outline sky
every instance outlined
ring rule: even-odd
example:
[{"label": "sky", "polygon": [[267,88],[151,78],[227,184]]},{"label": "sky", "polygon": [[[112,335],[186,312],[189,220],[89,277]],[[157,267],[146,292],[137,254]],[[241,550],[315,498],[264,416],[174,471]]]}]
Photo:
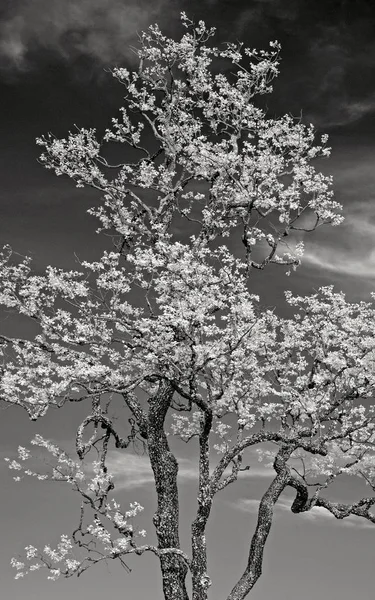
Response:
[{"label": "sky", "polygon": [[[137,43],[137,34],[156,21],[169,36],[180,36],[179,12],[185,10],[188,16],[218,28],[215,43],[240,40],[252,47],[265,48],[270,40],[279,40],[282,44],[280,75],[274,83],[274,93],[267,98],[268,115],[274,116],[289,113],[315,125],[320,133],[329,133],[332,155],[320,168],[333,176],[336,199],[343,204],[345,220],[341,227],[324,227],[306,237],[306,250],[302,265],[289,279],[279,271],[254,273],[254,285],[267,305],[281,305],[285,288],[297,293],[309,293],[320,286],[330,284],[345,291],[349,300],[367,299],[375,287],[375,170],[373,165],[375,145],[375,5],[369,0],[189,0],[3,0],[0,9],[0,146],[0,242],[9,244],[19,253],[33,256],[36,270],[48,264],[74,269],[77,256],[88,260],[99,257],[108,240],[95,234],[96,221],[85,212],[98,198],[94,192],[75,189],[71,182],[54,176],[39,165],[35,138],[50,131],[62,137],[75,125],[104,129],[120,107],[122,90],[107,71],[114,66],[136,66],[130,46]],[[96,567],[79,578],[52,583],[39,573],[16,582],[8,561],[27,545],[56,544],[61,533],[69,533],[78,520],[79,500],[68,488],[47,482],[26,481],[17,484],[1,459],[0,562],[1,591],[8,600],[62,600],[68,597],[98,600],[110,591],[111,596],[132,600],[162,599],[157,559],[148,555],[128,562],[134,571],[129,575],[114,564]],[[251,600],[266,600],[277,595],[280,600],[316,599],[344,600],[373,598],[373,565],[375,530],[357,519],[338,522],[320,509],[306,515],[294,515],[289,511],[292,495],[286,492],[277,506],[273,528],[266,548],[263,575],[251,595]],[[225,598],[245,564],[258,501],[273,473],[249,454],[251,469],[236,486],[223,491],[217,498],[207,536],[210,549],[209,570],[213,580],[212,599]],[[70,450],[75,427],[80,421],[80,408],[76,406],[52,412],[42,421],[30,424],[26,414],[12,408],[0,412],[0,458],[13,457],[18,445],[26,446],[36,432],[52,438]],[[135,500],[146,506],[139,523],[146,528],[155,503],[147,456],[132,454],[124,456],[114,452],[111,457],[119,498],[126,505]],[[196,496],[195,450],[173,441],[180,462],[182,543],[188,545],[188,527]],[[332,490],[333,496],[350,502],[367,492],[345,479]],[[10,335],[15,324],[7,315],[0,318],[0,331]]]}]

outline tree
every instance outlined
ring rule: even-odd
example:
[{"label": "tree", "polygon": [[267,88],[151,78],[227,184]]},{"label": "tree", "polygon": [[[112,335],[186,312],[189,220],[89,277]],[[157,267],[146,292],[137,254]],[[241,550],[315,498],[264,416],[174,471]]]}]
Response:
[{"label": "tree", "polygon": [[[97,262],[81,262],[79,270],[68,272],[49,266],[43,275],[33,274],[29,258],[21,260],[6,246],[1,255],[0,298],[2,305],[34,320],[40,329],[33,339],[0,336],[3,360],[0,390],[2,401],[23,407],[33,421],[44,416],[51,406],[62,409],[69,401],[87,405],[87,415],[76,432],[77,460],[40,435],[31,442],[51,453],[55,462],[50,472],[42,474],[22,467],[31,451],[20,446],[18,460],[8,460],[10,468],[44,479],[66,481],[81,497],[81,515],[71,537],[63,535],[57,549],[26,547],[26,559],[11,561],[19,577],[32,570],[47,568],[50,577],[78,575],[102,560],[119,560],[125,568],[128,555],[150,552],[159,557],[165,600],[187,600],[186,576],[191,572],[193,600],[207,600],[210,584],[205,533],[213,501],[220,491],[236,482],[242,470],[245,450],[256,445],[267,456],[263,443],[272,442],[276,452],[270,453],[275,475],[260,502],[256,529],[250,544],[247,566],[226,600],[243,600],[252,589],[262,572],[263,553],[278,498],[288,486],[296,490],[291,512],[300,513],[321,506],[340,520],[354,514],[375,523],[371,510],[375,497],[362,498],[354,504],[334,503],[325,496],[325,489],[343,473],[363,478],[375,490],[373,458],[374,408],[369,401],[374,394],[375,314],[373,303],[348,304],[343,294],[325,286],[312,296],[294,297],[286,291],[286,301],[292,316],[285,318],[264,307],[251,291],[251,272],[273,265],[295,269],[304,251],[300,235],[324,224],[339,225],[341,206],[332,198],[331,181],[311,164],[316,158],[329,156],[326,135],[316,146],[314,129],[289,116],[272,119],[256,104],[257,96],[270,92],[272,79],[277,75],[279,44],[271,43],[269,52],[250,50],[239,44],[227,44],[223,51],[208,44],[215,31],[201,22],[195,26],[183,12],[181,18],[186,31],[179,42],[166,38],[156,25],[140,36],[138,71],[116,68],[112,73],[125,89],[125,105],[100,142],[95,130],[80,129],[61,140],[50,135],[36,140],[45,150],[40,159],[46,168],[73,179],[78,187],[91,186],[105,196],[101,205],[91,210],[114,244]],[[131,521],[143,507],[135,502],[126,512],[112,497],[114,486],[107,459],[111,447],[127,451],[140,442],[147,450],[154,477],[157,505],[153,520],[158,545],[143,544]],[[199,489],[195,519],[191,524],[191,550],[180,549],[179,532],[178,464],[167,439],[170,432],[188,443],[198,438]],[[124,433],[117,430],[111,400],[121,400],[130,428]],[[122,144],[124,160],[113,165],[105,156],[105,144]],[[85,465],[85,456],[97,452],[91,472]],[[215,463],[210,447],[220,455]]]}]

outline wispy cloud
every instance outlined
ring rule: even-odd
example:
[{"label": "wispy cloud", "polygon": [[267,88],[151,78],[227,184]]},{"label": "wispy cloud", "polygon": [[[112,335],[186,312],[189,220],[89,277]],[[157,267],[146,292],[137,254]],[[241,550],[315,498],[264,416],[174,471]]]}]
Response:
[{"label": "wispy cloud", "polygon": [[340,226],[337,236],[332,240],[315,242],[307,241],[303,261],[304,265],[308,264],[321,270],[341,275],[369,280],[375,280],[375,213],[374,204],[370,199],[366,204],[356,203],[353,212],[346,215],[344,224]]},{"label": "wispy cloud", "polygon": [[375,248],[368,253],[355,256],[350,250],[344,250],[340,248],[333,248],[328,246],[314,245],[305,251],[303,259],[305,265],[309,264],[322,270],[353,277],[371,279],[375,279]]},{"label": "wispy cloud", "polygon": [[358,120],[364,116],[375,111],[375,95],[372,94],[362,99],[347,101],[343,102],[338,111],[339,115],[341,114],[345,119],[345,123],[350,123],[354,122]]},{"label": "wispy cloud", "polygon": [[241,11],[236,20],[234,27],[238,35],[243,35],[248,32],[259,27],[267,29],[277,20],[281,24],[282,28],[288,29],[291,24],[298,18],[299,10],[298,2],[291,1],[287,4],[281,0],[253,0],[250,6]]},{"label": "wispy cloud", "polygon": [[[315,507],[308,512],[298,514],[305,520],[314,521],[318,519],[330,520],[334,519],[333,515],[326,510],[320,507]],[[253,514],[257,514],[260,501],[255,499],[241,499],[236,503],[236,507],[241,510]],[[291,514],[291,507],[293,500],[290,499],[280,498],[275,507],[275,514],[279,515],[286,512]]]},{"label": "wispy cloud", "polygon": [[[154,481],[149,459],[147,455],[140,455],[116,451],[112,451],[108,456],[107,464],[109,471],[114,477],[116,489],[125,489],[135,487],[141,487],[150,484]],[[179,465],[178,475],[180,482],[197,481],[198,477],[198,470],[197,461],[181,457],[177,457]],[[274,469],[261,465],[257,466],[251,466],[250,470],[240,473],[239,479],[246,478],[266,478],[274,476]],[[225,473],[229,474],[230,468]]]},{"label": "wispy cloud", "polygon": [[[357,28],[353,27],[349,28],[345,18],[340,19],[334,24],[319,23],[318,34],[313,38],[308,50],[308,54],[316,85],[310,80],[309,90],[313,108],[308,117],[314,124],[324,128],[345,126],[354,123],[369,114],[375,112],[375,95],[368,85],[363,85],[371,72],[375,53],[375,47],[372,36],[368,38],[362,35],[361,39],[358,38],[358,24],[365,21],[365,16],[358,13],[356,21]],[[353,81],[357,81],[357,85],[353,85]]]},{"label": "wispy cloud", "polygon": [[[307,512],[296,514],[291,513],[291,506],[293,502],[293,498],[280,498],[275,507],[275,517],[278,518],[287,513],[306,522],[310,522],[328,524],[340,523],[341,526],[370,529],[375,529],[375,525],[370,522],[355,516],[351,516],[339,521],[328,511],[321,507],[315,507]],[[240,499],[235,503],[231,503],[238,509],[253,514],[257,514],[259,505],[259,500],[253,499]]]},{"label": "wispy cloud", "polygon": [[[349,125],[358,121],[364,117],[375,112],[375,95],[371,94],[363,98],[348,98],[343,91],[341,93],[333,94],[327,103],[321,102],[321,105],[324,106],[324,111],[310,113],[307,117],[317,126],[323,128],[328,128]],[[342,98],[341,94],[345,95]]]},{"label": "wispy cloud", "polygon": [[[141,487],[152,483],[154,480],[149,458],[147,455],[139,455],[114,451],[109,454],[107,462],[108,470],[114,477],[116,489],[124,489],[136,487]],[[178,458],[179,466],[179,477],[181,481],[197,480],[197,470],[196,465],[193,461],[183,458]]]},{"label": "wispy cloud", "polygon": [[164,20],[166,14],[173,15],[173,7],[168,6],[168,11],[165,10],[168,0],[94,0],[13,0],[0,27],[0,65],[3,69],[14,70],[24,70],[37,65],[38,50],[57,52],[65,60],[74,59],[82,55],[90,57],[100,63],[107,66],[118,60],[131,56],[129,49],[129,40],[135,40],[136,34],[156,21]]},{"label": "wispy cloud", "polygon": [[275,472],[272,467],[260,466],[255,466],[257,467],[250,466],[250,470],[240,473],[239,478],[271,478],[275,476]]}]

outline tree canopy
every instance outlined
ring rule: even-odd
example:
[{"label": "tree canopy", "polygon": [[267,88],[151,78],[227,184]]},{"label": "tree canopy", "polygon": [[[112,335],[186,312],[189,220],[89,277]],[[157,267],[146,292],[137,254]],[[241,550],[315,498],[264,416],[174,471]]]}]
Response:
[{"label": "tree canopy", "polygon": [[[48,451],[54,458],[54,468],[43,474],[24,467],[31,450],[19,446],[17,460],[8,459],[9,467],[24,475],[68,482],[82,499],[79,522],[70,536],[63,534],[57,548],[26,546],[26,557],[12,560],[18,576],[45,567],[50,578],[77,576],[98,562],[113,559],[127,567],[128,556],[151,552],[159,557],[165,600],[188,600],[187,573],[191,574],[193,600],[207,600],[211,581],[207,568],[206,529],[216,494],[239,479],[246,449],[257,446],[264,458],[271,458],[275,475],[260,502],[256,530],[249,544],[248,563],[226,600],[245,599],[261,575],[264,549],[278,497],[289,486],[296,492],[291,512],[300,513],[321,506],[340,520],[354,514],[375,523],[371,510],[375,497],[362,498],[353,504],[335,503],[328,498],[326,488],[342,474],[360,476],[375,490],[373,459],[374,409],[375,308],[372,301],[353,304],[329,285],[306,297],[284,294],[291,317],[280,316],[275,309],[266,308],[250,288],[253,269],[296,269],[303,256],[302,236],[322,225],[340,225],[342,207],[333,199],[332,180],[314,167],[317,159],[330,156],[326,135],[317,141],[314,127],[288,115],[272,119],[261,106],[261,96],[272,91],[272,80],[278,73],[279,43],[271,42],[269,51],[258,51],[230,42],[222,50],[210,44],[214,31],[201,22],[193,24],[183,12],[180,19],[186,31],[179,41],[167,38],[155,24],[140,36],[136,71],[116,67],[112,74],[124,88],[124,106],[101,138],[94,129],[78,129],[61,140],[50,134],[36,141],[44,149],[40,161],[46,168],[71,178],[78,187],[89,186],[99,191],[102,200],[91,211],[112,244],[97,262],[80,262],[75,272],[48,266],[43,274],[34,274],[30,259],[21,259],[7,246],[0,257],[0,301],[3,306],[34,321],[39,328],[35,337],[11,337],[0,334],[2,361],[0,395],[3,402],[23,407],[33,421],[43,417],[51,406],[62,409],[69,402],[87,405],[87,415],[76,431],[76,459],[52,442],[37,435],[31,443]],[[143,542],[147,533],[136,529],[136,517],[142,507],[134,502],[127,511],[114,498],[115,487],[107,459],[113,447],[128,453],[139,442],[147,450],[154,477],[157,505],[153,520],[158,545]],[[195,518],[191,524],[191,548],[181,549],[179,538],[178,462],[167,439],[170,434],[198,442],[197,470],[199,486]],[[128,431],[118,431],[112,407],[120,401],[128,420]],[[264,442],[273,442],[275,452],[261,451]],[[86,465],[87,458],[96,455],[90,470]]]}]

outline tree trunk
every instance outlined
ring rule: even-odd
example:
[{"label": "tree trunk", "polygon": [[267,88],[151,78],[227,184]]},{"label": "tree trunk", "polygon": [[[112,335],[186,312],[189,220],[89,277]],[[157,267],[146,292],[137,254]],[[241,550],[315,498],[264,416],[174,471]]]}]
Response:
[{"label": "tree trunk", "polygon": [[208,589],[211,584],[210,580],[207,574],[207,553],[205,531],[210,512],[212,505],[212,493],[209,483],[209,436],[212,425],[212,412],[207,408],[203,418],[199,440],[200,449],[199,466],[199,485],[198,508],[196,517],[192,524],[192,563],[191,567],[192,577],[192,600],[207,600],[208,596]]},{"label": "tree trunk", "polygon": [[[148,418],[148,446],[150,461],[154,474],[157,497],[157,510],[153,518],[157,536],[159,549],[172,548],[180,549],[179,534],[179,504],[177,482],[178,464],[176,459],[170,450],[164,430],[164,422],[173,394],[173,389],[162,383],[157,394],[149,400],[150,408]],[[166,600],[189,600],[185,583],[187,567],[182,558],[171,553],[160,557],[164,596]]]},{"label": "tree trunk", "polygon": [[205,534],[204,532],[205,526],[199,518],[197,518],[192,525],[192,553],[193,557],[192,564],[192,600],[207,600],[208,596],[208,589],[211,583],[207,575],[207,555]]}]

